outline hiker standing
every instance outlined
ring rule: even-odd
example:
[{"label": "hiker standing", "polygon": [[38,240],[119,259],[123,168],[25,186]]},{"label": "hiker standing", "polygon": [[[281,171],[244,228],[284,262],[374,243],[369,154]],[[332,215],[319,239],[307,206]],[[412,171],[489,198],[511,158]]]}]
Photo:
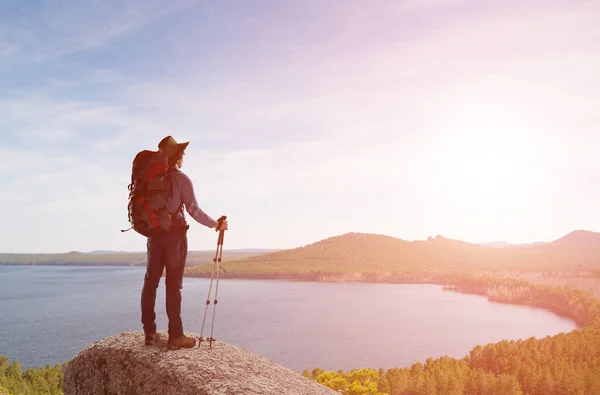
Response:
[{"label": "hiker standing", "polygon": [[168,318],[168,340],[167,345],[169,349],[190,348],[195,347],[195,338],[184,336],[181,314],[181,291],[188,248],[186,232],[189,228],[184,215],[183,206],[193,219],[209,228],[214,228],[219,231],[228,230],[228,224],[226,219],[220,222],[216,221],[201,210],[196,200],[192,182],[181,170],[186,148],[190,142],[177,143],[172,136],[167,136],[158,143],[159,151],[167,157],[172,189],[165,206],[172,215],[171,230],[164,236],[147,238],[147,267],[141,297],[141,319],[145,335],[145,345],[152,345],[160,339],[160,334],[156,333],[155,312],[156,291],[164,269],[166,268],[166,310]]}]

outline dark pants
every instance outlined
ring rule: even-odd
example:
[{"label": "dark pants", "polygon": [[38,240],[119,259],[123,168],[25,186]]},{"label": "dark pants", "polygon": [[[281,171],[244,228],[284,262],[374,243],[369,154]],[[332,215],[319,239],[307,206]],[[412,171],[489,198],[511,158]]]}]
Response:
[{"label": "dark pants", "polygon": [[156,291],[165,268],[166,268],[166,310],[168,318],[168,332],[170,338],[177,338],[183,336],[183,326],[181,316],[181,292],[185,265],[187,254],[187,234],[182,234],[160,238],[147,238],[147,266],[141,298],[141,321],[146,334],[156,333],[155,312]]}]

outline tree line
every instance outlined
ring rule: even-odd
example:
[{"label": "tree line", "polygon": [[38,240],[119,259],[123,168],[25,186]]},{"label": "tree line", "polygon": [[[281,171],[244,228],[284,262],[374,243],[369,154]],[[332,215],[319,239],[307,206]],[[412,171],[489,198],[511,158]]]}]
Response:
[{"label": "tree line", "polygon": [[435,359],[428,358],[424,363],[418,362],[407,368],[373,369],[366,368],[348,371],[329,372],[316,368],[311,371],[305,370],[303,375],[346,395],[415,395],[419,394],[440,395],[477,395],[482,394],[497,395],[600,394],[600,320],[596,320],[592,325],[583,329],[538,339],[534,338],[514,341],[504,341],[483,346],[476,346],[464,359],[456,359],[445,356]]},{"label": "tree line", "polygon": [[354,282],[380,282],[402,284],[439,284],[463,293],[469,293],[482,295],[495,302],[528,305],[549,310],[558,315],[573,319],[579,326],[589,325],[595,316],[600,315],[600,305],[597,298],[589,291],[574,289],[566,285],[560,287],[542,284],[536,284],[517,278],[498,277],[493,275],[479,275],[468,272],[437,270],[433,270],[416,272],[410,271],[387,273],[365,273],[349,272],[340,274],[320,272],[290,273],[271,271],[273,272],[263,274],[252,271],[246,274],[237,272],[232,274],[226,267],[227,273],[221,273],[221,278],[280,279],[291,279],[307,281]]}]

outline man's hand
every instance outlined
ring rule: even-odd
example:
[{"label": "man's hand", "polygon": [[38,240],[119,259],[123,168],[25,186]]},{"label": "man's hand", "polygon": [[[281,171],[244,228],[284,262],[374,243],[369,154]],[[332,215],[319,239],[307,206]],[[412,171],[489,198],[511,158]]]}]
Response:
[{"label": "man's hand", "polygon": [[228,230],[228,223],[227,219],[223,219],[219,221],[215,224],[215,229],[218,231],[223,231]]}]

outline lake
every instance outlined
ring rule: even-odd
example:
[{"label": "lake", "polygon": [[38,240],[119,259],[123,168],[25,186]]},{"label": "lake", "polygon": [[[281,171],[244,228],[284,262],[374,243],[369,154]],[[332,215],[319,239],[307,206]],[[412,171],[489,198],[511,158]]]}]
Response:
[{"label": "lake", "polygon": [[[529,307],[494,303],[481,296],[442,291],[442,286],[354,283],[326,283],[256,280],[220,280],[214,334],[215,338],[254,352],[296,371],[318,367],[328,370],[346,370],[363,367],[378,368],[404,367],[445,355],[461,359],[475,346],[497,341],[551,335],[576,329],[575,323],[550,312]],[[120,332],[141,330],[140,315],[140,296],[145,268],[134,267],[0,266],[0,354],[19,361],[24,368],[65,362],[90,343]],[[185,332],[200,333],[210,279],[184,278],[182,313]],[[156,308],[158,329],[166,329],[164,277],[158,289]],[[205,337],[210,334],[212,303],[204,330]]]}]

